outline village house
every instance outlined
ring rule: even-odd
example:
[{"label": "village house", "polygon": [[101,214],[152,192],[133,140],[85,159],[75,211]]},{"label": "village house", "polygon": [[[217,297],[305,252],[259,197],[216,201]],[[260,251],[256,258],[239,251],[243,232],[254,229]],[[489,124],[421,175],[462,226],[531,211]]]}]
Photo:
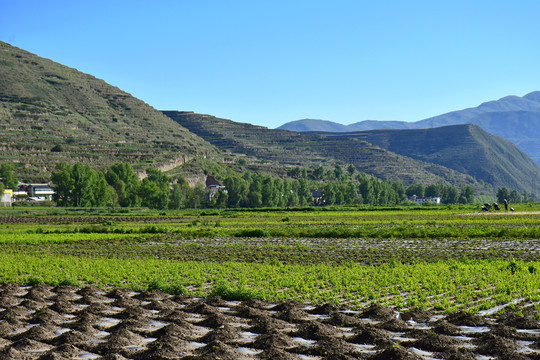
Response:
[{"label": "village house", "polygon": [[206,180],[205,184],[208,191],[207,195],[208,199],[212,199],[219,191],[222,191],[227,192],[226,187],[220,184],[213,176],[209,175],[208,175],[206,179]]},{"label": "village house", "polygon": [[15,200],[27,200],[39,202],[48,200],[51,201],[55,192],[53,188],[48,184],[31,184],[19,183],[17,191],[13,192],[13,196]]},{"label": "village house", "polygon": [[5,189],[3,193],[0,198],[0,206],[12,206],[13,198],[13,190],[9,189]]},{"label": "village house", "polygon": [[418,203],[420,205],[427,202],[437,204],[441,204],[441,198],[439,197],[419,197],[415,195],[413,195],[408,198],[409,202],[410,201]]},{"label": "village house", "polygon": [[314,190],[310,190],[310,193],[313,199],[313,203],[316,205],[323,205],[324,203],[323,194],[321,189],[318,189]]}]

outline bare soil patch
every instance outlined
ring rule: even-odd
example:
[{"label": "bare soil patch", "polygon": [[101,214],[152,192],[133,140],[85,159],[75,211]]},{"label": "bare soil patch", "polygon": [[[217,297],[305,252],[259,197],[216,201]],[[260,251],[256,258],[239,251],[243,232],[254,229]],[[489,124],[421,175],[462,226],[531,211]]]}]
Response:
[{"label": "bare soil patch", "polygon": [[106,360],[173,359],[301,359],[305,360],[328,359],[442,359],[475,359],[484,357],[502,359],[540,359],[540,322],[533,317],[504,314],[492,318],[461,312],[452,315],[435,317],[433,312],[413,310],[399,313],[393,309],[377,305],[369,306],[357,313],[333,304],[323,304],[312,306],[295,302],[267,303],[258,300],[238,301],[226,301],[216,298],[204,300],[171,295],[160,292],[138,293],[121,289],[103,290],[93,287],[54,287],[43,285],[28,287],[11,284],[0,285],[0,359],[44,360],[53,359],[102,359]]}]

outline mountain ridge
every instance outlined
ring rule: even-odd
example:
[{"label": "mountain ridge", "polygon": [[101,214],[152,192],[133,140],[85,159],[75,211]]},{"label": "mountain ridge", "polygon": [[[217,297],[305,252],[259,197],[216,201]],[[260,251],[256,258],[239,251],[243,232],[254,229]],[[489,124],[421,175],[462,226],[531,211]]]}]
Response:
[{"label": "mountain ridge", "polygon": [[416,159],[441,165],[469,175],[479,180],[492,184],[496,188],[504,186],[538,194],[540,190],[536,181],[540,174],[540,166],[508,140],[488,133],[477,125],[469,124],[461,124],[441,127],[424,129],[392,130],[372,130],[360,132],[340,133],[325,133],[326,136],[341,138],[356,138],[373,144],[393,152]]},{"label": "mountain ridge", "polygon": [[[303,119],[287,123],[277,128],[295,131],[316,131],[349,132],[382,129],[413,129],[430,128],[469,123],[478,125],[488,132],[510,141],[528,154],[536,163],[540,165],[540,145],[536,145],[536,139],[540,138],[540,91],[533,91],[521,97],[512,95],[503,97],[498,100],[484,102],[477,107],[450,112],[414,122],[366,120],[347,125],[343,125],[332,121],[325,120]],[[503,119],[513,119],[505,127]]]},{"label": "mountain ridge", "polygon": [[210,115],[181,111],[164,111],[164,113],[191,131],[200,136],[225,152],[255,156],[262,161],[278,161],[285,165],[294,166],[316,167],[320,165],[333,166],[337,163],[344,163],[353,164],[358,170],[384,180],[396,180],[408,185],[419,183],[425,184],[438,183],[457,185],[472,184],[479,190],[483,189],[480,184],[467,175],[440,165],[410,158],[387,150],[378,146],[358,139],[348,138],[337,139],[323,134],[305,134],[285,130],[273,129],[247,124],[237,123],[231,120],[218,118]]}]

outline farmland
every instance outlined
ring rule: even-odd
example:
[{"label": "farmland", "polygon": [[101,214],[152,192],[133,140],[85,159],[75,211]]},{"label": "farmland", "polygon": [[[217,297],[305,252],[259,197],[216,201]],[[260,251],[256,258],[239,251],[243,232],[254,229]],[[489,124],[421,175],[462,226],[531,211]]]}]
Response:
[{"label": "farmland", "polygon": [[[400,344],[405,355],[433,358],[452,358],[445,351],[436,348],[434,339],[428,347],[420,343],[425,336],[450,336],[449,332],[426,331],[443,326],[463,326],[454,331],[459,343],[442,347],[463,352],[458,358],[472,358],[513,353],[530,358],[537,358],[534,342],[538,343],[540,299],[540,205],[517,204],[514,212],[481,212],[473,206],[396,208],[303,208],[260,210],[210,210],[154,211],[139,209],[79,211],[56,208],[17,208],[0,210],[0,280],[3,284],[0,325],[7,324],[6,311],[21,307],[30,292],[46,292],[45,298],[58,298],[60,292],[74,308],[64,312],[75,318],[82,317],[82,309],[93,307],[87,293],[108,299],[100,305],[125,301],[109,309],[101,309],[101,316],[120,319],[120,314],[132,308],[127,303],[139,304],[139,311],[152,310],[154,317],[147,314],[149,321],[160,322],[165,330],[174,322],[164,319],[165,311],[151,302],[169,302],[169,311],[206,305],[217,318],[227,317],[241,329],[256,334],[251,316],[242,318],[239,312],[264,313],[266,319],[285,321],[284,327],[276,330],[279,335],[297,340],[281,347],[283,358],[325,358],[322,354],[337,344],[323,344],[326,337],[303,333],[309,325],[332,327],[342,345],[341,358],[376,358]],[[258,341],[239,336],[220,343],[239,358],[264,358],[270,350],[250,343]],[[193,310],[189,326],[202,325],[208,333],[187,337],[202,347],[179,351],[196,358],[217,358],[203,352],[211,341],[201,339],[217,329],[199,324],[212,318],[208,313]],[[126,358],[142,358],[153,349],[151,345],[136,345],[134,340],[114,351]],[[110,343],[106,337],[78,347],[95,358],[108,352],[103,346]],[[513,345],[493,353],[477,344],[480,338],[487,335]],[[4,351],[13,351],[21,324],[6,334],[0,333]],[[367,330],[389,331],[384,339],[357,342],[350,340]],[[21,353],[33,359],[56,349],[53,335],[40,349]],[[142,330],[140,324],[129,331],[140,337],[155,338],[159,328]],[[33,323],[29,314],[19,314],[21,323]],[[111,333],[103,324],[93,330]],[[307,346],[298,339],[314,341],[315,346]],[[503,328],[514,333],[501,338]],[[337,324],[336,316],[348,324]],[[385,323],[400,320],[399,326]],[[177,358],[172,355],[153,358]]]}]

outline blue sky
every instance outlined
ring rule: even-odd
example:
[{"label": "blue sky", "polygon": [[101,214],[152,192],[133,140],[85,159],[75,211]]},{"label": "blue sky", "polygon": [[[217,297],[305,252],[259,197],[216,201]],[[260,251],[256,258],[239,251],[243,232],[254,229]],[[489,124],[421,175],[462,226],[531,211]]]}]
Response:
[{"label": "blue sky", "polygon": [[0,0],[0,40],[100,78],[161,110],[188,110],[273,128],[289,121],[305,118],[325,119],[347,124],[368,119],[414,121],[469,107],[508,95],[522,95],[540,89],[540,48],[539,1],[374,1],[292,1],[227,1],[221,0],[159,1],[68,1]]}]

